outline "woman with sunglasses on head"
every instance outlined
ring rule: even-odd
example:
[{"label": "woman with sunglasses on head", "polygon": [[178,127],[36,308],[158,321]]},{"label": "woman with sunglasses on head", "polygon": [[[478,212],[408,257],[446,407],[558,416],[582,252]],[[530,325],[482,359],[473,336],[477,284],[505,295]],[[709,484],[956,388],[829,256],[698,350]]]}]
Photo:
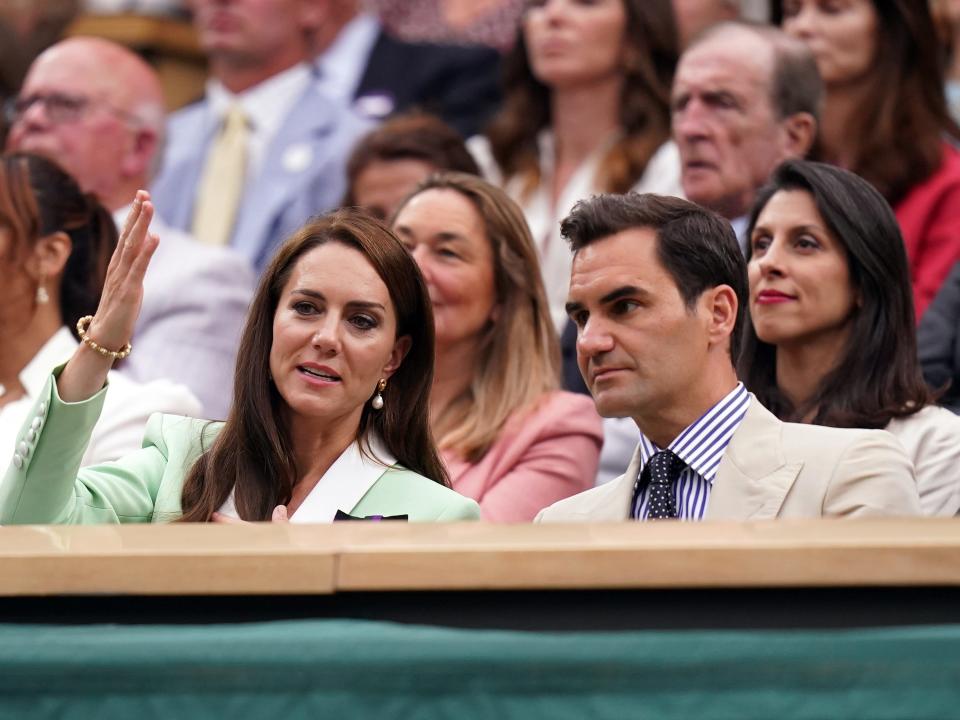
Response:
[{"label": "woman with sunglasses on head", "polygon": [[755,203],[750,220],[748,258],[751,318],[740,359],[739,374],[750,391],[782,420],[840,427],[885,429],[897,437],[914,463],[922,510],[929,515],[953,515],[960,511],[960,418],[937,405],[920,372],[906,253],[895,217],[881,195],[864,179],[834,166],[793,160],[780,166]]},{"label": "woman with sunglasses on head", "polygon": [[72,359],[50,376],[22,432],[30,434],[22,462],[11,466],[0,488],[0,523],[80,523],[290,519],[294,522],[328,522],[344,515],[363,518],[399,517],[415,521],[474,519],[479,514],[475,503],[451,491],[428,429],[427,408],[433,365],[433,338],[429,298],[418,270],[401,243],[383,226],[362,213],[343,211],[309,221],[280,248],[261,279],[244,328],[235,374],[234,401],[225,424],[157,414],[148,425],[142,449],[111,464],[80,469],[78,463],[105,398],[107,373],[117,356],[126,352],[141,301],[143,276],[160,239],[147,232],[153,210],[148,194],[140,192],[135,201],[108,270],[103,296]]}]

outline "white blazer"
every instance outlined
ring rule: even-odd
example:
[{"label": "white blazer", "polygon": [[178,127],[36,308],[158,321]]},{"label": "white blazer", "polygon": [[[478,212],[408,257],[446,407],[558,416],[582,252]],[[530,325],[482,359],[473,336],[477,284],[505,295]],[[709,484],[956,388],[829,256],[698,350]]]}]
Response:
[{"label": "white blazer", "polygon": [[885,429],[898,438],[914,465],[922,508],[925,515],[953,516],[960,513],[960,417],[943,407],[929,406],[914,415],[892,420]]}]

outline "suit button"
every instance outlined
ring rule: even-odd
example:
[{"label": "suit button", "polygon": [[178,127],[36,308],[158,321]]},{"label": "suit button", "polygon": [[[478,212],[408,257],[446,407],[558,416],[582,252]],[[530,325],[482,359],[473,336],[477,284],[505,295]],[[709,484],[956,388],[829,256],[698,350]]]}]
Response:
[{"label": "suit button", "polygon": [[13,457],[13,462],[17,469],[22,468],[24,462],[23,458],[19,453],[15,453]]},{"label": "suit button", "polygon": [[29,456],[30,448],[26,443],[21,441],[17,448],[18,454],[25,458]]},{"label": "suit button", "polygon": [[38,416],[33,420],[31,424],[31,428],[36,431],[40,429],[42,422],[42,418]]}]

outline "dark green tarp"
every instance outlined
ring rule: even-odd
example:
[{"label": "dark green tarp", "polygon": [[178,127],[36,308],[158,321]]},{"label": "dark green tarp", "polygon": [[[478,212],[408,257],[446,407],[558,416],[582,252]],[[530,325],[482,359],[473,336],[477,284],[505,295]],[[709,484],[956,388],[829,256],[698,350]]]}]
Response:
[{"label": "dark green tarp", "polygon": [[0,625],[0,718],[122,719],[173,718],[342,718],[561,719],[570,718],[829,719],[960,718],[960,626],[844,631],[706,631],[579,633],[534,633],[450,629],[363,621],[319,620],[195,626],[88,625],[84,626]]}]

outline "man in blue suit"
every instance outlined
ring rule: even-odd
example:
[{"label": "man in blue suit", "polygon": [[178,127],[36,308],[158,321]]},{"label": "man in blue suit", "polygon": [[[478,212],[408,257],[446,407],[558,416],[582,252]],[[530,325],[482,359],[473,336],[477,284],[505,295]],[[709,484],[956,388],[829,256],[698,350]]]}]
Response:
[{"label": "man in blue suit", "polygon": [[171,116],[164,165],[153,187],[154,200],[172,226],[191,230],[201,243],[228,244],[262,270],[281,241],[311,216],[335,207],[345,191],[344,163],[355,140],[371,126],[322,89],[314,60],[317,34],[327,21],[328,7],[322,0],[193,0],[194,18],[202,46],[209,58],[211,77],[203,100]]}]

